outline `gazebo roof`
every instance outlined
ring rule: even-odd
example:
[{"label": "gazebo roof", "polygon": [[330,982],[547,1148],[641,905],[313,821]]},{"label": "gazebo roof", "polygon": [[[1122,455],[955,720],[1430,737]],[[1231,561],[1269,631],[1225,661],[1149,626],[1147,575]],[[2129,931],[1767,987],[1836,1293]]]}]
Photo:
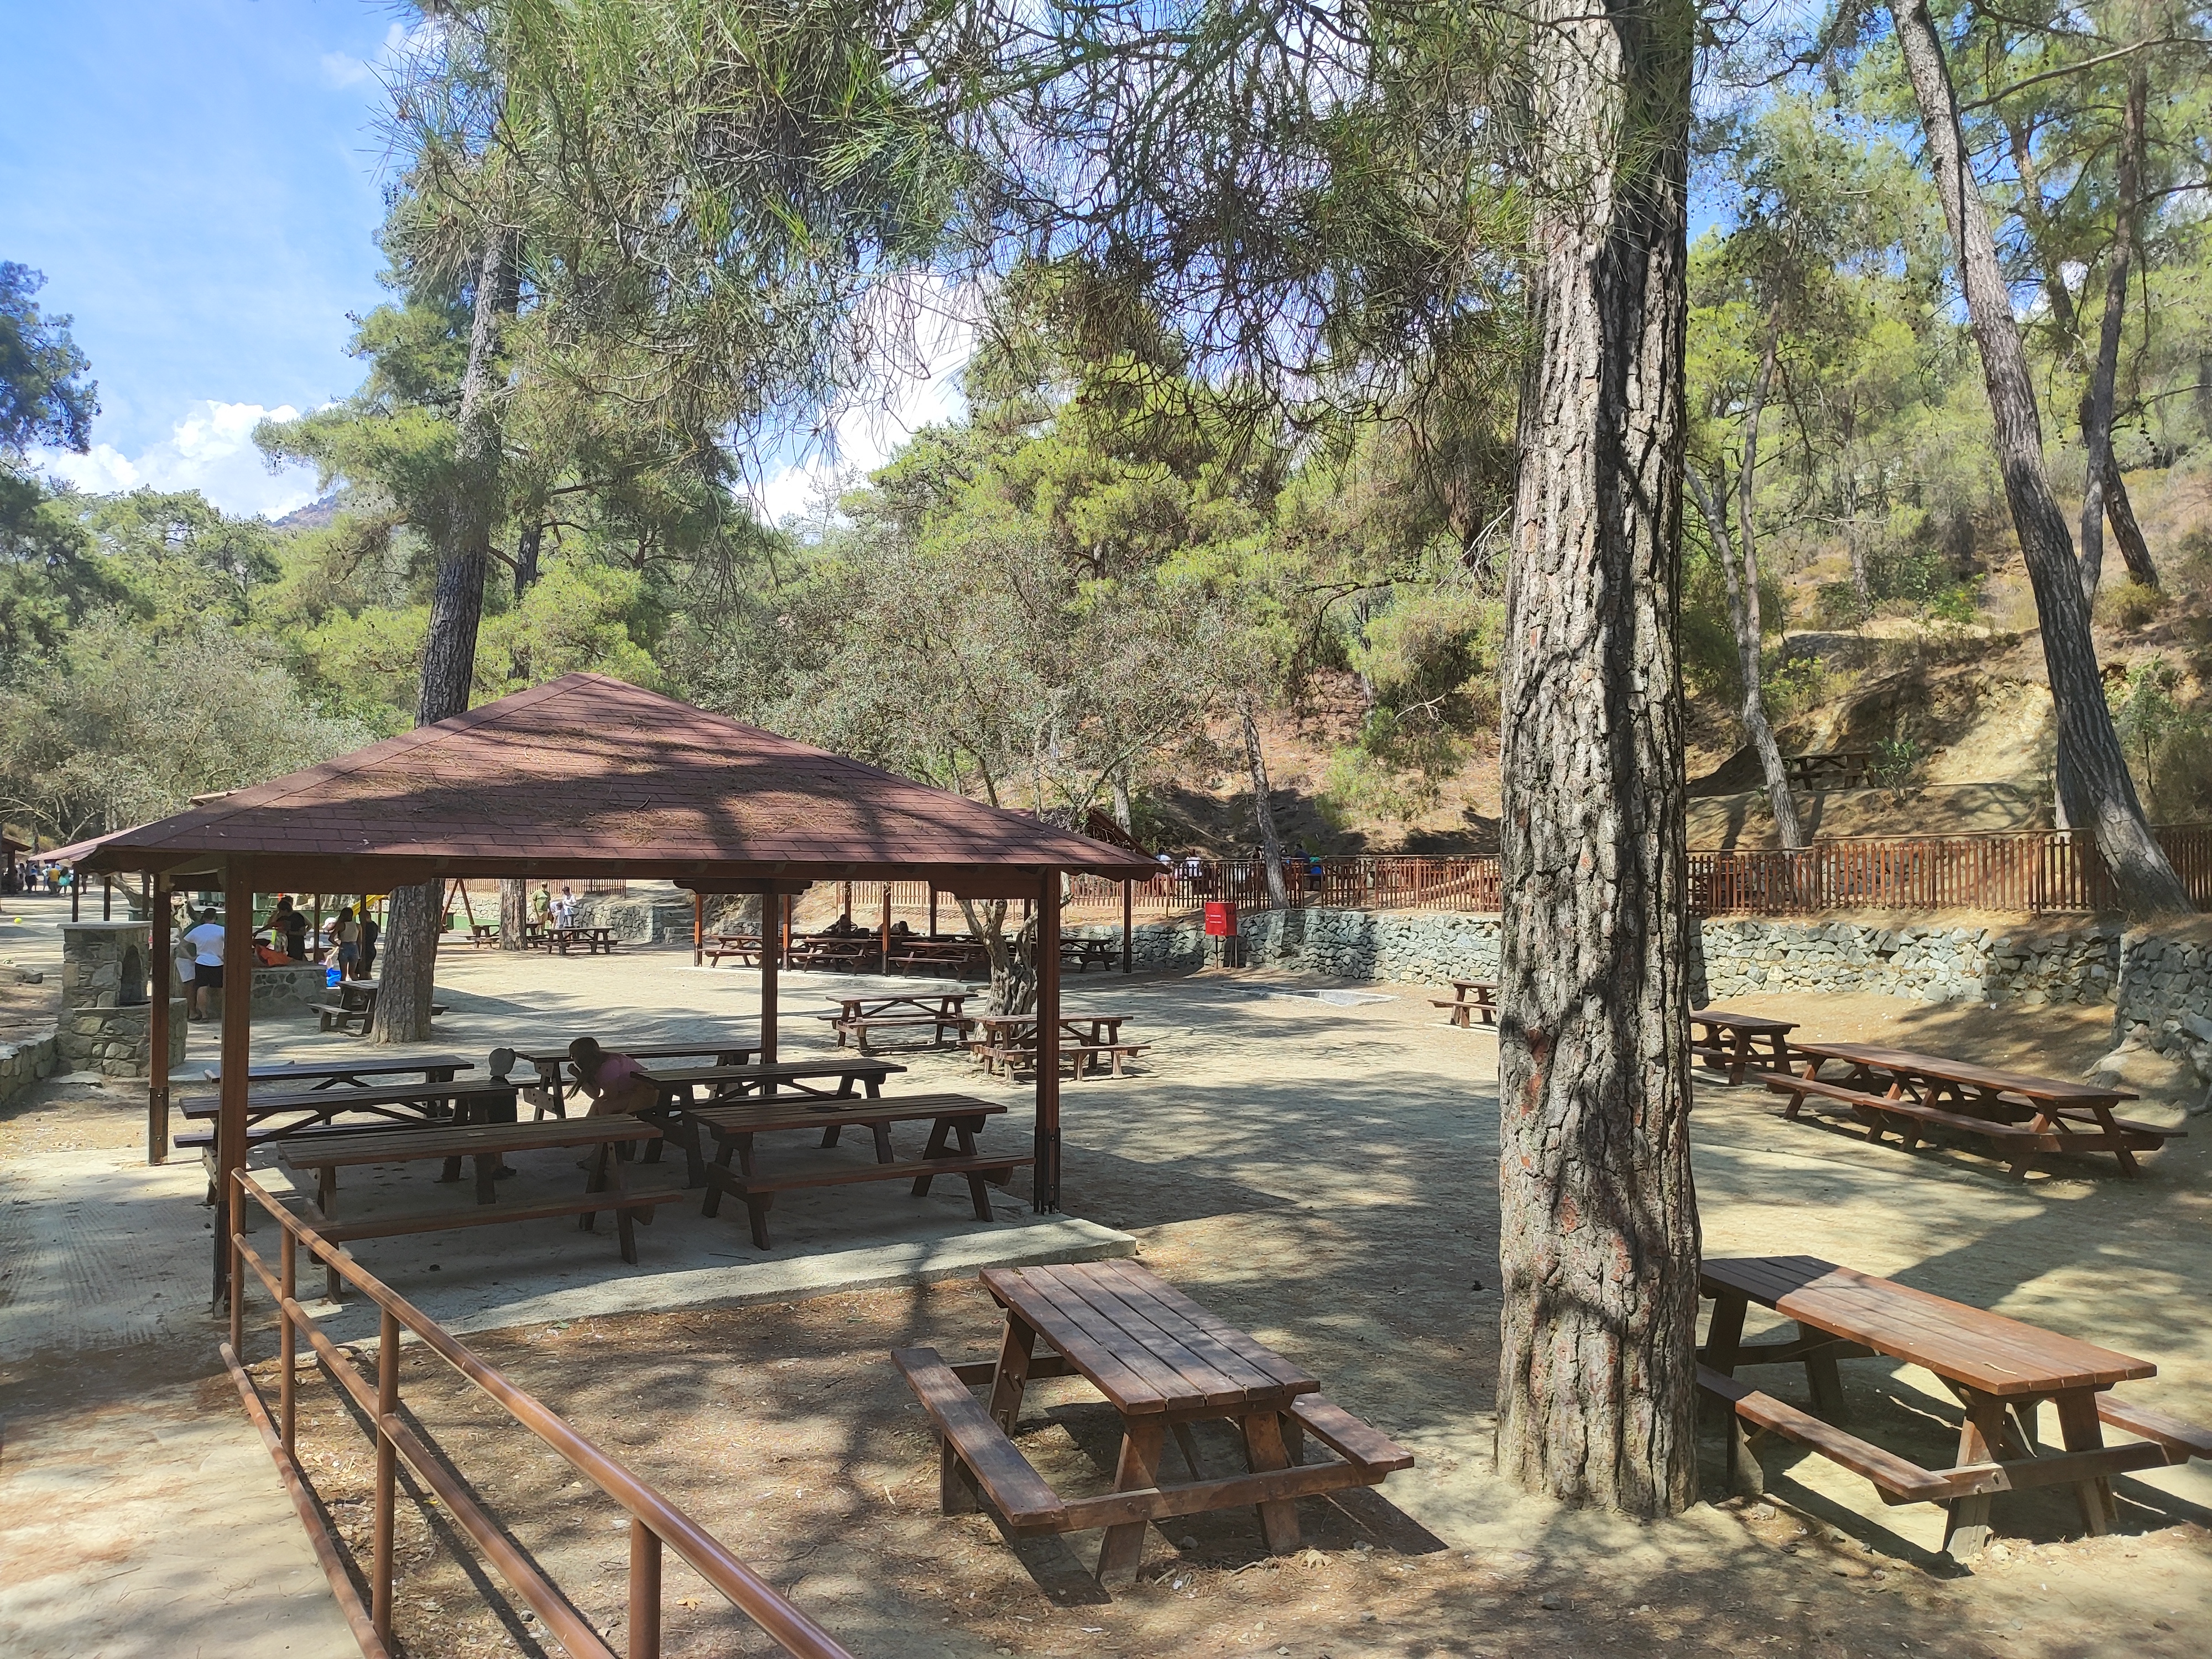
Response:
[{"label": "gazebo roof", "polygon": [[744,725],[603,675],[576,673],[301,771],[206,801],[175,816],[106,837],[80,861],[89,871],[216,872],[229,859],[251,860],[257,885],[374,890],[444,876],[514,876],[539,872],[664,878],[709,891],[810,880],[928,878],[946,891],[977,897],[1034,895],[1042,872],[1056,869],[1144,878],[1157,866],[1121,849]]}]

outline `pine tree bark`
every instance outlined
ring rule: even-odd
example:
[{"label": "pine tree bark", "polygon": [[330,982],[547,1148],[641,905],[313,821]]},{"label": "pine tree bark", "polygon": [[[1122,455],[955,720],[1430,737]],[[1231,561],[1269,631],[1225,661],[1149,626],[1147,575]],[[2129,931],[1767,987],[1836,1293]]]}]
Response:
[{"label": "pine tree bark", "polygon": [[1779,843],[1785,849],[1802,848],[1804,841],[1782,756],[1764,707],[1760,675],[1761,630],[1757,609],[1756,567],[1747,551],[1744,572],[1740,579],[1721,497],[1692,466],[1685,466],[1685,478],[1711,532],[1721,562],[1744,689],[1741,719],[1765,778]]},{"label": "pine tree bark", "polygon": [[1238,702],[1249,767],[1255,794],[1255,817],[1272,903],[1279,909],[1287,908],[1289,901],[1279,832],[1274,819],[1271,793],[1252,700],[1248,696]]},{"label": "pine tree bark", "polygon": [[2107,483],[2117,471],[2111,447],[2118,351],[2126,308],[2147,115],[2147,71],[2141,54],[2136,55],[2128,75],[2121,145],[2117,162],[2114,231],[2106,259],[2106,289],[2099,344],[2082,423],[2087,459],[2084,496],[2081,519],[2081,580],[2085,596],[2094,599],[2101,574]]},{"label": "pine tree bark", "polygon": [[2052,490],[2045,462],[2033,381],[1984,204],[1971,176],[1954,87],[1926,0],[1888,0],[1901,51],[1921,112],[1932,167],[1962,271],[1970,326],[1979,349],[2006,494],[2038,607],[2057,727],[2057,775],[2069,823],[2090,830],[2130,918],[2189,912],[2189,898],[2148,823],[2123,755],[2103,692],[2072,536]]},{"label": "pine tree bark", "polygon": [[1685,1509],[1697,1496],[1694,1358],[1700,1243],[1689,1154],[1683,732],[1677,641],[1685,385],[1686,153],[1695,12],[1684,0],[1645,0],[1598,10],[1563,0],[1538,0],[1531,48],[1538,142],[1531,295],[1536,343],[1522,399],[1515,552],[1508,579],[1503,695],[1503,964],[1499,994],[1502,1321],[1496,1441],[1501,1474],[1558,1499],[1656,1516]]},{"label": "pine tree bark", "polygon": [[[430,725],[465,712],[469,706],[485,584],[491,565],[491,537],[499,514],[501,433],[497,356],[501,322],[516,306],[516,277],[511,238],[497,228],[486,234],[478,270],[469,354],[462,383],[452,493],[447,508],[420,679],[416,726]],[[379,1043],[419,1042],[429,1038],[436,951],[441,926],[441,881],[395,889],[390,897],[380,988],[371,1041]]]},{"label": "pine tree bark", "polygon": [[500,942],[501,950],[519,952],[527,950],[528,908],[527,881],[526,878],[501,878],[498,883]]}]

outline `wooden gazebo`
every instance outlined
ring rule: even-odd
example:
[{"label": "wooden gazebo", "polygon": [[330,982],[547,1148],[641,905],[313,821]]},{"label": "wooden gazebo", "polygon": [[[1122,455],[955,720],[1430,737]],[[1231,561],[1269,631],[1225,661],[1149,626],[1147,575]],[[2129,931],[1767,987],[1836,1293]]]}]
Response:
[{"label": "wooden gazebo", "polygon": [[[926,880],[953,896],[1035,900],[1040,919],[1033,1207],[1060,1206],[1059,1087],[1060,890],[1064,872],[1129,879],[1155,874],[1153,862],[1118,848],[783,738],[602,675],[578,673],[104,839],[76,864],[88,873],[143,872],[153,878],[153,1075],[149,1085],[149,1156],[167,1147],[169,890],[183,879],[225,893],[227,981],[251,987],[252,895],[277,890],[376,891],[449,878],[523,876],[556,865],[576,875],[666,879],[701,895],[761,894],[764,904],[823,881]],[[252,996],[232,991],[222,1027],[216,1192],[227,1195],[245,1154]],[[777,958],[761,951],[762,1059],[775,1059]]]}]

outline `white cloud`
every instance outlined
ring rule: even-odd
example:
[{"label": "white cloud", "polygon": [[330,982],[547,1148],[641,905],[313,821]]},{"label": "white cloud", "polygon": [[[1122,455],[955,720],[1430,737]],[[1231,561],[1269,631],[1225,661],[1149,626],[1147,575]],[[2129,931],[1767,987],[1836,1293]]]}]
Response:
[{"label": "white cloud", "polygon": [[807,513],[852,482],[882,465],[900,445],[925,426],[957,418],[963,407],[958,379],[974,352],[975,339],[974,295],[951,292],[932,280],[906,317],[903,311],[915,295],[894,295],[884,303],[902,308],[899,316],[885,319],[910,335],[900,343],[900,360],[879,374],[877,382],[836,413],[804,458],[775,468],[750,494],[769,522],[779,524]]},{"label": "white cloud", "polygon": [[345,52],[321,53],[319,62],[326,86],[341,90],[380,78],[417,44],[430,38],[427,24],[420,24],[413,33],[397,22],[390,25],[374,59],[364,59]]},{"label": "white cloud", "polygon": [[96,444],[87,455],[51,451],[39,458],[46,471],[92,493],[114,493],[147,487],[167,491],[196,489],[228,514],[277,517],[316,499],[316,477],[312,469],[291,465],[272,472],[251,439],[253,428],[261,419],[293,420],[299,412],[288,404],[270,410],[261,405],[198,400],[173,427],[170,437],[130,459],[109,444]]}]

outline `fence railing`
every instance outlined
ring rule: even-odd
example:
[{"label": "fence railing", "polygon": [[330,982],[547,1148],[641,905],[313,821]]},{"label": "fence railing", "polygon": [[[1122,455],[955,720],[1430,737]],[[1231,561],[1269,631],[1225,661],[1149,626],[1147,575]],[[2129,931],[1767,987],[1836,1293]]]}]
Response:
[{"label": "fence railing", "polygon": [[[2086,832],[2029,831],[1946,837],[1833,840],[1797,851],[1692,852],[1688,859],[1689,908],[1692,915],[1797,915],[1841,909],[1977,909],[2029,914],[2090,912],[2117,908],[2118,894],[2092,839]],[[1500,902],[1500,867],[1493,857],[1408,854],[1285,860],[1289,905],[1384,910],[1496,911]],[[1152,921],[1194,911],[1211,900],[1234,900],[1251,908],[1272,905],[1264,866],[1257,859],[1179,860],[1172,871],[1133,884],[1130,908],[1137,917]],[[2212,824],[2161,828],[2158,836],[2198,910],[2212,909]],[[1080,875],[1073,879],[1073,912],[1118,918],[1122,902],[1118,883]]]},{"label": "fence railing", "polygon": [[[398,1464],[404,1463],[567,1653],[579,1659],[617,1659],[611,1646],[514,1537],[486,1512],[453,1466],[420,1437],[400,1413],[401,1330],[405,1328],[629,1514],[627,1627],[629,1659],[657,1659],[660,1652],[663,1549],[671,1549],[766,1634],[798,1659],[852,1659],[836,1640],[744,1565],[689,1516],[484,1361],[287,1209],[251,1176],[240,1170],[230,1194],[229,1338],[221,1350],[250,1417],[259,1429],[364,1659],[390,1659],[392,1650],[392,1601]],[[296,1455],[295,1352],[303,1334],[326,1376],[366,1418],[376,1450],[368,1606],[363,1606],[350,1554],[330,1527]],[[380,1322],[373,1376],[334,1345],[296,1300],[297,1255],[301,1245],[380,1308]],[[249,1269],[276,1302],[279,1373],[276,1419],[245,1361],[245,1274]],[[241,1226],[252,1202],[280,1224],[279,1266],[275,1272],[248,1243]]]}]

